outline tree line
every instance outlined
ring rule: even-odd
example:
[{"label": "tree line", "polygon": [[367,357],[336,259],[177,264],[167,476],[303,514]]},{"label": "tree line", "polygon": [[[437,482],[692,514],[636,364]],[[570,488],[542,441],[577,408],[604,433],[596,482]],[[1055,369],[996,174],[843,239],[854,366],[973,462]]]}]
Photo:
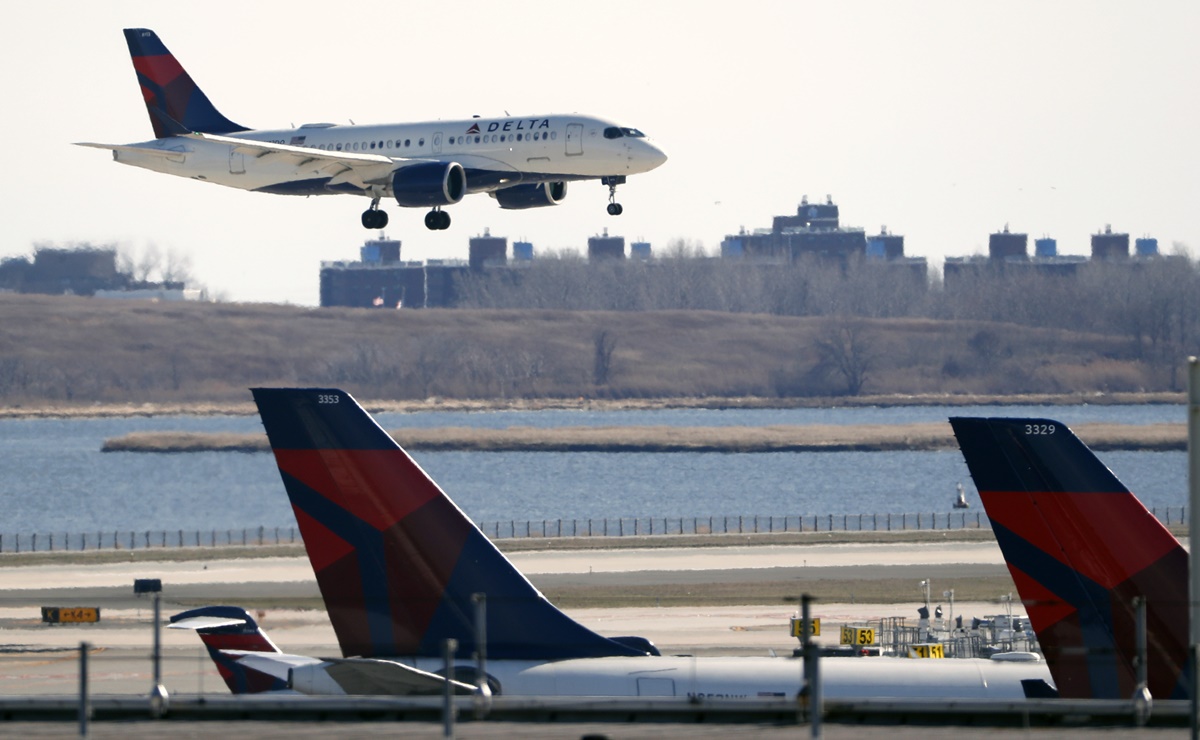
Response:
[{"label": "tree line", "polygon": [[[1182,390],[1182,357],[1200,353],[1200,269],[1186,254],[1140,260],[1080,263],[1071,273],[1037,269],[1028,264],[991,265],[961,271],[946,281],[909,265],[854,259],[845,264],[815,259],[786,264],[747,263],[711,258],[683,243],[675,243],[662,258],[651,261],[617,260],[587,261],[575,253],[549,254],[521,268],[472,274],[459,283],[459,305],[465,308],[640,311],[694,310],[837,318],[836,329],[830,329],[819,344],[827,361],[844,369],[850,393],[861,391],[862,356],[871,354],[872,343],[854,320],[903,318],[985,322],[1090,333],[1124,339],[1123,355],[1149,366],[1155,377],[1155,385],[1169,390]],[[971,353],[986,360],[1005,352],[984,332]]]}]

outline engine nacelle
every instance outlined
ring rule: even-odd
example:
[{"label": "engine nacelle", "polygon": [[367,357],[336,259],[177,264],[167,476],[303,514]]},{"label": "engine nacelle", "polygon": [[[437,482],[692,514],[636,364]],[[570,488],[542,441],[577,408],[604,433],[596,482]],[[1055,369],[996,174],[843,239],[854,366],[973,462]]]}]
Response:
[{"label": "engine nacelle", "polygon": [[399,205],[409,207],[434,207],[455,204],[462,200],[466,192],[466,177],[464,168],[458,163],[429,162],[406,166],[394,172],[392,179],[393,196]]},{"label": "engine nacelle", "polygon": [[565,198],[567,190],[567,183],[562,181],[537,184],[518,185],[498,190],[493,193],[501,208],[508,209],[521,209],[550,206],[556,205]]}]

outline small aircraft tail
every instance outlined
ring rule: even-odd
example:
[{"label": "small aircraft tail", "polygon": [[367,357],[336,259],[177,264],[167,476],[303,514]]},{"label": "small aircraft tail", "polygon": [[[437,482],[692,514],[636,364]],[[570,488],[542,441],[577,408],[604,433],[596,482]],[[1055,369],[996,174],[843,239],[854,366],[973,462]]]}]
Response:
[{"label": "small aircraft tail", "polygon": [[207,606],[173,615],[170,619],[170,628],[195,630],[206,647],[221,676],[232,693],[237,694],[287,690],[287,680],[255,670],[239,661],[238,654],[248,652],[277,654],[281,652],[245,609],[232,606]]},{"label": "small aircraft tail", "polygon": [[148,110],[156,139],[191,133],[225,134],[248,130],[226,118],[218,111],[153,31],[146,29],[125,29],[124,32],[142,93]]},{"label": "small aircraft tail", "polygon": [[1189,694],[1188,648],[1187,555],[1177,540],[1064,424],[1047,419],[953,418],[949,419],[1060,694],[1067,698],[1131,698],[1136,686],[1136,596],[1146,599],[1148,687],[1154,698],[1187,698]]},{"label": "small aircraft tail", "polygon": [[345,657],[440,656],[444,639],[457,639],[459,658],[470,658],[476,646],[473,594],[486,596],[486,645],[489,658],[543,660],[582,657],[645,655],[656,650],[645,640],[603,637],[582,626],[554,607],[494,546],[434,482],[346,392],[335,389],[252,389],[338,641]]}]

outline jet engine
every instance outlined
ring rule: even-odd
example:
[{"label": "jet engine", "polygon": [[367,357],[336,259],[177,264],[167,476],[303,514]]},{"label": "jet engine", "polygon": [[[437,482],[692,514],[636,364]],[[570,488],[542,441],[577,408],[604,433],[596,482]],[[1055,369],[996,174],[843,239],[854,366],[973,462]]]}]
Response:
[{"label": "jet engine", "polygon": [[567,183],[562,181],[523,185],[518,185],[498,190],[493,193],[501,208],[508,209],[523,209],[556,205],[565,198],[567,190]]},{"label": "jet engine", "polygon": [[395,171],[392,177],[392,186],[393,196],[399,205],[408,207],[443,206],[458,203],[466,193],[466,175],[463,167],[457,163],[427,162],[404,167]]}]

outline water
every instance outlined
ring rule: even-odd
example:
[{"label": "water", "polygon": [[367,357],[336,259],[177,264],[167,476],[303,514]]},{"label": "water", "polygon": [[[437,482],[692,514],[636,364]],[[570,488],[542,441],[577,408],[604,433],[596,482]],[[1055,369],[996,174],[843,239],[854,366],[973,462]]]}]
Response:
[{"label": "water", "polygon": [[[710,453],[531,453],[419,452],[413,456],[476,521],[746,515],[857,514],[948,511],[959,480],[976,503],[965,463],[956,451],[927,452],[714,454]],[[0,498],[4,513],[0,533],[213,530],[294,526],[294,520],[271,455],[226,453],[156,454],[98,452],[104,439],[134,431],[163,430],[251,432],[261,430],[257,417],[226,416],[64,420],[0,420]],[[387,429],[407,426],[538,427],[597,425],[725,425],[894,423],[941,420],[950,415],[1044,415],[1064,422],[1113,421],[1137,424],[1185,420],[1184,406],[1003,407],[746,410],[573,411],[382,414],[378,420]],[[1101,457],[1150,507],[1180,507],[1186,503],[1186,455],[1181,452],[1108,452]]]}]

